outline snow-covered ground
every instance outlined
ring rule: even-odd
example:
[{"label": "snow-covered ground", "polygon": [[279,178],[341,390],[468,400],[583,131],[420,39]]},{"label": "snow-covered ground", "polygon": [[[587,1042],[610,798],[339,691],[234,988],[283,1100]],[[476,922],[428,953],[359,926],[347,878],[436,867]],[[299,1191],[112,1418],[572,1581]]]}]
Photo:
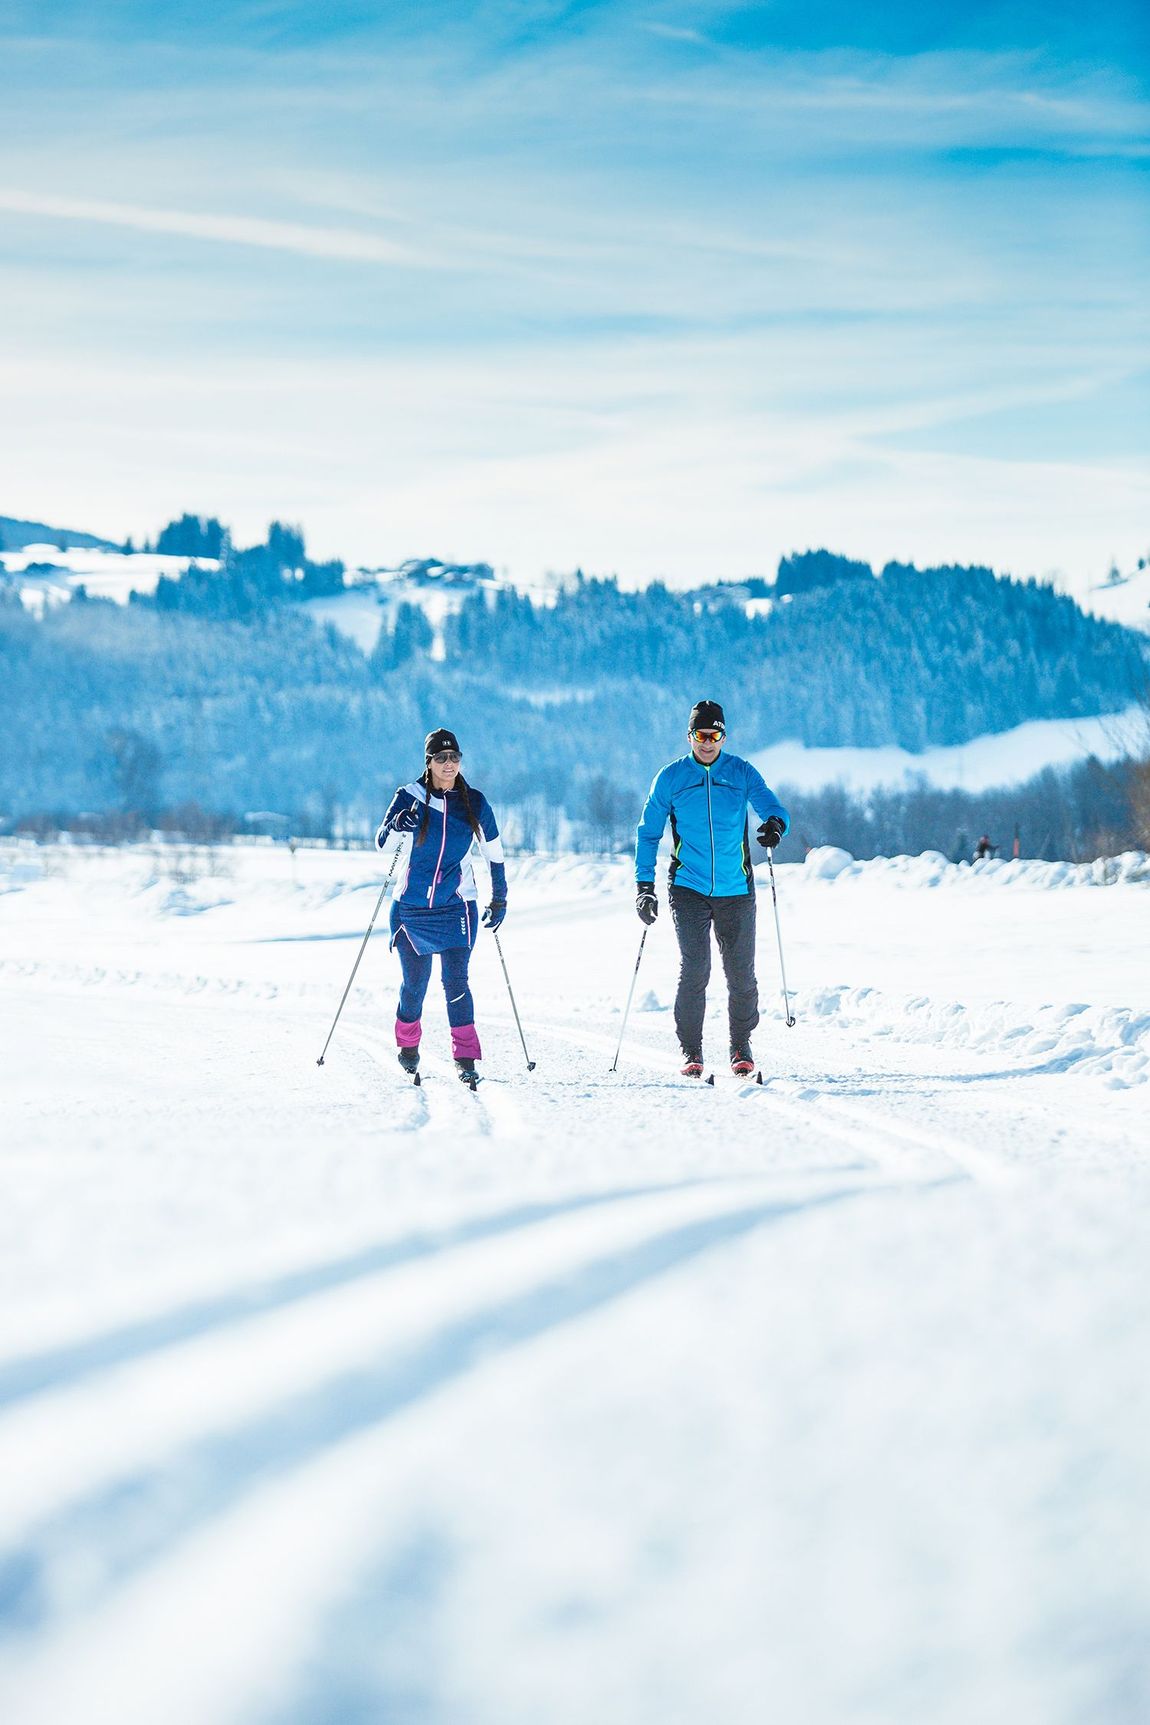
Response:
[{"label": "snow-covered ground", "polygon": [[1126,626],[1144,631],[1150,631],[1150,567],[1132,570],[1115,581],[1107,580],[1077,590],[1074,595],[1081,608],[1089,613]]},{"label": "snow-covered ground", "polygon": [[1150,719],[1144,707],[1136,705],[1119,712],[1092,718],[1030,721],[1004,732],[984,734],[962,745],[931,748],[916,754],[893,745],[873,748],[810,748],[793,739],[756,752],[751,756],[768,783],[810,790],[838,782],[858,793],[905,784],[919,777],[940,788],[958,788],[974,793],[1021,783],[1048,767],[1067,768],[1093,756],[1104,762],[1150,753]]},{"label": "snow-covered ground", "polygon": [[648,939],[619,1071],[610,1070],[639,937],[625,862],[538,858],[515,864],[503,945],[536,1071],[526,1072],[494,943],[484,934],[472,968],[489,1075],[474,1097],[450,1076],[437,982],[426,1018],[427,1084],[411,1088],[393,1065],[394,959],[376,933],[323,1068],[315,1062],[383,881],[378,857],[249,846],[209,853],[0,848],[0,1019],[5,1057],[0,1123],[0,1717],[9,1725],[440,1722],[444,1725],[1131,1725],[1150,1711],[1150,1132],[1150,884],[1144,857],[1090,872],[1040,864],[952,868],[937,858],[779,868],[778,889],[798,1024],[782,1025],[770,894],[760,894],[761,1086],[725,1078],[721,977],[713,978],[708,1053],[721,1071],[713,1089],[673,1075],[674,942],[665,912]]}]

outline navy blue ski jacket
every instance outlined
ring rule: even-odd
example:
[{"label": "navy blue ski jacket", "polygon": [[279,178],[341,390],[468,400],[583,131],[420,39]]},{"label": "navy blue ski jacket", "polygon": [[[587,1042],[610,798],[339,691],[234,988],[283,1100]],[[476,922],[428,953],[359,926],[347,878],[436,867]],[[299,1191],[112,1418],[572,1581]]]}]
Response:
[{"label": "navy blue ski jacket", "polygon": [[691,753],[665,766],[653,780],[636,832],[636,881],[653,881],[659,843],[669,818],[674,845],[667,882],[709,896],[733,896],[753,892],[752,861],[748,834],[747,807],[749,803],[762,821],[776,815],[789,830],[790,816],[754,766],[743,758],[723,752],[707,767]]},{"label": "navy blue ski jacket", "polygon": [[[423,845],[417,845],[418,830],[401,834],[401,843],[406,849],[405,867],[394,902],[426,910],[447,906],[458,912],[461,902],[474,903],[478,897],[470,853],[476,840],[466,818],[461,791],[429,794],[418,781],[398,789],[376,836],[376,846],[383,850],[398,814],[407,808],[429,806],[429,820]],[[483,792],[469,785],[468,794],[481,833],[477,843],[490,868],[493,898],[507,900],[506,873],[502,844],[494,814]]]}]

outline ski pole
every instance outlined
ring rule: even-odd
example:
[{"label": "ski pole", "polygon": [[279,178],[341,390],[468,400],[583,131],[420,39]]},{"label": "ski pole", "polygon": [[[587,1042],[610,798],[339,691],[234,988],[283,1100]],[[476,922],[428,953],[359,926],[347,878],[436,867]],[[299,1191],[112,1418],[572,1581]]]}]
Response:
[{"label": "ski pole", "polygon": [[402,846],[398,846],[393,854],[391,864],[384,882],[371,919],[361,945],[322,1052],[316,1063],[319,1067],[323,1065],[327,1050],[354,980],[357,971],[392,879]]},{"label": "ski pole", "polygon": [[790,1008],[786,977],[773,864],[773,853],[769,848],[767,853],[780,963],[780,969],[785,1010],[785,1021],[788,1027],[795,1027],[796,1020]]},{"label": "ski pole", "polygon": [[529,1056],[515,1000],[501,946],[497,930],[492,930],[495,940],[507,986],[514,1016],[525,1058],[528,1071],[534,1071],[536,1063]]},{"label": "ski pole", "polygon": [[619,1040],[612,1065],[609,1071],[616,1071],[632,1001],[633,995],[649,927],[645,925],[641,939],[638,954],[624,1011]]}]

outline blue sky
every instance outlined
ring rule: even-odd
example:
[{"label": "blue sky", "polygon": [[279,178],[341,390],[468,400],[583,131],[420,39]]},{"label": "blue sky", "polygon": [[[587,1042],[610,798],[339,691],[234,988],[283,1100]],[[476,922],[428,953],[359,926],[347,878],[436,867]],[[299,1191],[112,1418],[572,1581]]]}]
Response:
[{"label": "blue sky", "polygon": [[871,558],[961,559],[1081,580],[1150,551],[1150,295],[1150,22],[1142,4],[795,5],[279,4],[5,3],[0,18],[6,101],[0,156],[1,511],[136,536],[186,508],[219,514],[254,538],[272,515],[303,521],[315,551],[371,562],[422,554],[489,559],[521,576],[574,566],[683,581],[772,570],[781,552],[819,543]]}]

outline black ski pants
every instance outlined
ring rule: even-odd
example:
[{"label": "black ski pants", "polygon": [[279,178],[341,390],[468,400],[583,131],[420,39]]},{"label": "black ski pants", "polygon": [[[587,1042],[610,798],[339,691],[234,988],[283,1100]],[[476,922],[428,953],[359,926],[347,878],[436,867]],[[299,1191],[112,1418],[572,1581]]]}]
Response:
[{"label": "black ski pants", "polygon": [[672,886],[669,891],[672,915],[680,951],[680,972],[675,1004],[675,1026],[684,1055],[701,1055],[707,986],[711,964],[711,933],[713,928],[724,967],[728,990],[729,1035],[732,1047],[746,1048],[759,1019],[757,982],[754,969],[756,914],[755,893],[716,897],[707,896],[684,887]]}]

